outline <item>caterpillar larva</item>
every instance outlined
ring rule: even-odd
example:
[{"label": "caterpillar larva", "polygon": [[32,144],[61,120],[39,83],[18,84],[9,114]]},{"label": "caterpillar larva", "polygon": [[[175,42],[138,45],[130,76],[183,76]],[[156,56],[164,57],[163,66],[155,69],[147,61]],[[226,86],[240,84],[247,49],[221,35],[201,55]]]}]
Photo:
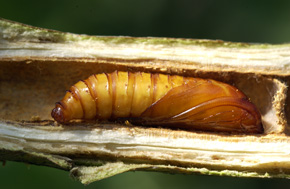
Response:
[{"label": "caterpillar larva", "polygon": [[137,72],[136,73],[116,71],[110,74],[105,73],[90,76],[88,79],[81,81],[72,86],[61,101],[56,103],[56,107],[52,111],[51,115],[57,122],[66,123],[74,119],[84,119],[82,120],[94,119],[105,120],[110,119],[125,118],[134,124],[162,126],[174,128],[182,128],[188,130],[198,130],[224,132],[247,133],[263,133],[263,127],[261,121],[261,115],[257,109],[240,90],[230,85],[210,79],[205,79],[168,75]]}]

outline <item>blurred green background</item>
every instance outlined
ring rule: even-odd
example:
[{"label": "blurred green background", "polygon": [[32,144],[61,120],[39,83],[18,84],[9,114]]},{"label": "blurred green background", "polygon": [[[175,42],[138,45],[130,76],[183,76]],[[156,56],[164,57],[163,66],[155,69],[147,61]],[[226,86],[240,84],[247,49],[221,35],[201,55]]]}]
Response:
[{"label": "blurred green background", "polygon": [[[255,0],[238,0],[234,1],[224,0],[120,0],[52,0],[48,1],[26,0],[1,0],[0,5],[0,17],[40,27],[81,34],[104,35],[145,36],[164,37],[218,39],[240,42],[267,43],[285,43],[290,42],[290,1],[284,0]],[[175,175],[146,172],[131,172],[119,175],[91,184],[85,188],[137,188],[141,189],[176,188],[233,188],[237,189],[268,188],[290,188],[290,180],[276,179],[255,179],[192,175]],[[82,184],[70,178],[67,172],[51,168],[6,161],[6,166],[0,166],[0,188],[58,188],[62,187],[77,188],[84,188]]]}]

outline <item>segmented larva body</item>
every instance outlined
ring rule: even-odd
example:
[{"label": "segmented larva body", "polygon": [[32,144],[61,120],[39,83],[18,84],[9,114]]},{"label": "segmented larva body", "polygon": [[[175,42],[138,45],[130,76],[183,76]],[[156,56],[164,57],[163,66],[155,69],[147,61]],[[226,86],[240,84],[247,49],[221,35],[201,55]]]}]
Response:
[{"label": "segmented larva body", "polygon": [[84,81],[80,81],[71,87],[62,100],[58,102],[52,112],[52,117],[57,121],[61,123],[67,123],[71,120],[76,119],[81,119],[85,120],[94,119],[105,120],[110,119],[125,118],[134,124],[162,126],[176,128],[182,128],[188,130],[198,130],[224,132],[249,133],[263,133],[263,128],[261,121],[261,116],[257,109],[240,90],[230,85],[210,79],[204,79],[178,76],[172,75],[154,74],[139,72],[136,73],[115,71],[116,72],[93,75]]}]

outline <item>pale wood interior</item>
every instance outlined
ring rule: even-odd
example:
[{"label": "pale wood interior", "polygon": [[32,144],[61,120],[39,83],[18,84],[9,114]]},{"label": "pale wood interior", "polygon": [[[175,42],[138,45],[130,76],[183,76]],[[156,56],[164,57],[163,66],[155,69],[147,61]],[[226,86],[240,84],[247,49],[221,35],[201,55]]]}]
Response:
[{"label": "pale wood interior", "polygon": [[[104,64],[96,62],[84,63],[69,61],[33,61],[29,62],[17,61],[13,62],[3,61],[0,64],[1,69],[0,72],[0,119],[15,121],[46,120],[52,120],[50,113],[56,102],[62,98],[71,85],[82,79],[85,79],[91,75],[104,72],[112,72],[116,70],[129,71],[140,71],[161,72],[162,70],[155,70],[148,68],[147,70],[143,68],[116,65],[113,60],[111,64]],[[187,70],[182,72],[182,75],[194,77],[211,78],[231,84],[243,91],[258,108],[262,115],[264,127],[266,133],[275,132],[279,129],[276,123],[278,119],[273,111],[273,101],[276,94],[279,89],[269,77],[246,74],[242,74],[231,72],[198,72],[195,70]],[[177,72],[172,74],[181,74]]]}]

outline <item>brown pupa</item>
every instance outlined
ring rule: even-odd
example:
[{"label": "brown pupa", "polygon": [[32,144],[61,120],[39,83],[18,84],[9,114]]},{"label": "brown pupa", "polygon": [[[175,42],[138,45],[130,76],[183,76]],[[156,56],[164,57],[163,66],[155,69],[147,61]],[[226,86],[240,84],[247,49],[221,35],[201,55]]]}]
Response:
[{"label": "brown pupa", "polygon": [[80,81],[71,87],[62,100],[56,103],[56,107],[52,111],[51,115],[57,122],[64,123],[69,123],[70,120],[77,119],[89,120],[94,119],[103,120],[125,118],[134,124],[149,126],[162,126],[166,127],[190,130],[197,130],[217,132],[246,133],[252,134],[263,132],[263,127],[261,121],[261,115],[257,109],[240,90],[230,85],[210,79],[204,79],[178,76],[174,75],[153,74],[140,72],[135,73],[115,71],[116,72],[93,75],[84,81]]}]

